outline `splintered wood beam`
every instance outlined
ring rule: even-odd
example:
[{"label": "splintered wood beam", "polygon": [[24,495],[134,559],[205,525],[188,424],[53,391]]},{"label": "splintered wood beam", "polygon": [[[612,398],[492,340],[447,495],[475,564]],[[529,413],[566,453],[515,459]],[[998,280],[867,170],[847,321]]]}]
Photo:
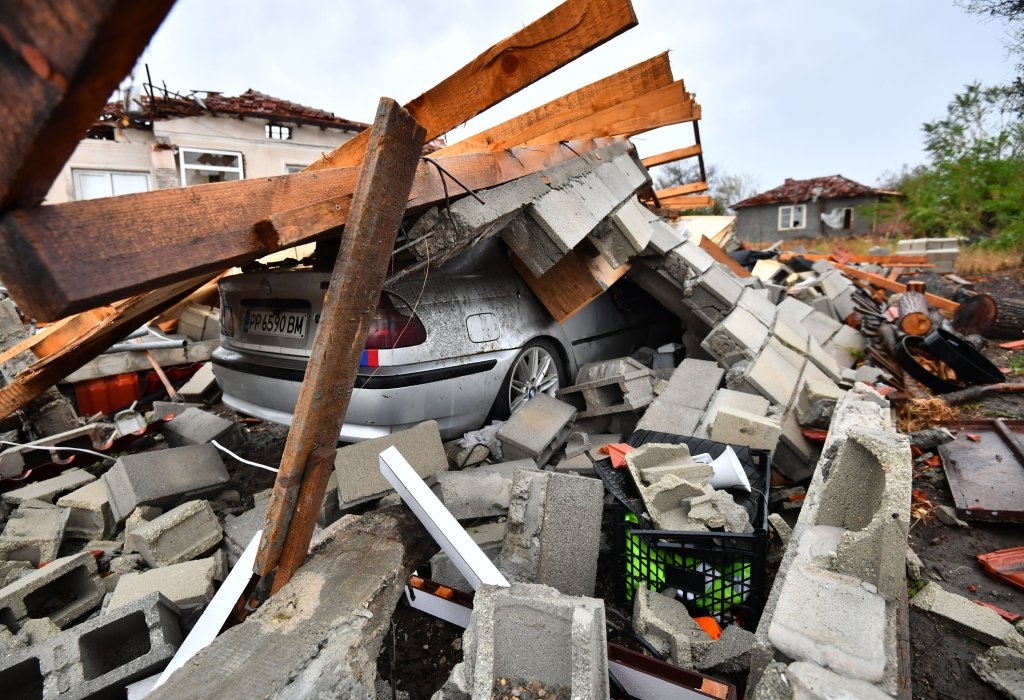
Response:
[{"label": "splintered wood beam", "polygon": [[537,108],[436,152],[432,156],[451,155],[474,152],[491,152],[512,147],[577,120],[672,83],[672,74],[667,52],[661,54],[545,104]]},{"label": "splintered wood beam", "polygon": [[[275,485],[268,504],[267,520],[254,571],[265,576],[278,565],[288,541],[291,549],[305,554],[330,472],[323,464],[310,470],[315,483],[304,484],[308,465],[313,465],[314,455],[319,448],[336,449],[339,433],[349,404],[369,325],[375,312],[396,239],[410,193],[426,130],[392,99],[382,98],[369,136],[372,146],[360,168],[349,217],[325,297],[321,318],[299,394]],[[289,566],[278,568],[275,589],[285,584],[302,560],[295,554],[288,558]],[[301,493],[316,501],[316,507],[295,511]],[[290,529],[299,534],[289,536]]]},{"label": "splintered wood beam", "polygon": [[0,388],[0,420],[25,405],[62,379],[83,366],[110,346],[179,300],[189,295],[207,281],[208,275],[182,282],[114,304],[112,313],[99,320],[90,319],[91,325],[64,347],[36,361],[17,375],[11,383]]},{"label": "splintered wood beam", "polygon": [[[214,274],[230,266],[248,262],[276,249],[314,239],[317,235],[346,223],[359,168],[354,167],[163,190],[13,211],[0,220],[0,276],[24,312],[40,320],[56,319],[203,272]],[[437,159],[439,164],[472,189],[486,189],[572,159],[582,153],[610,144],[611,140],[573,141],[568,149],[557,144],[485,154],[471,154]],[[407,208],[424,207],[445,200],[445,188],[434,164],[420,162]],[[280,220],[277,215],[310,206],[308,216],[289,215]],[[454,198],[463,194],[450,180],[447,187]]]},{"label": "splintered wood beam", "polygon": [[663,189],[655,191],[655,196],[661,201],[680,196],[694,194],[708,191],[708,184],[705,182],[696,182]]},{"label": "splintered wood beam", "polygon": [[713,207],[715,203],[712,197],[708,195],[697,195],[693,196],[679,196],[663,199],[659,197],[658,202],[661,207],[679,210],[697,209]]},{"label": "splintered wood beam", "polygon": [[[405,105],[410,114],[425,128],[427,141],[438,137],[637,24],[637,19],[629,0],[567,0],[547,14],[496,44],[434,87]],[[368,132],[364,131],[309,167],[313,170],[357,165],[363,158],[368,142]]]},{"label": "splintered wood beam", "polygon": [[49,0],[6,0],[0,3],[0,111],[3,127],[0,131],[0,211],[38,204],[121,80],[130,72],[136,60],[172,6],[174,0]]},{"label": "splintered wood beam", "polygon": [[527,140],[523,145],[540,145],[587,137],[630,135],[644,132],[659,127],[700,118],[700,109],[684,89],[683,81],[680,80],[640,96],[599,111],[593,114]]},{"label": "splintered wood beam", "polygon": [[678,149],[642,159],[641,163],[648,169],[658,166],[663,165],[698,156],[702,154],[702,150],[700,145],[695,145]]},{"label": "splintered wood beam", "polygon": [[[834,263],[837,268],[847,275],[861,280],[871,285],[888,291],[901,293],[907,291],[907,286],[895,281],[891,281],[880,275],[868,272],[842,264]],[[948,299],[926,292],[925,297],[929,304],[943,311],[955,313],[959,307],[958,303]]]}]

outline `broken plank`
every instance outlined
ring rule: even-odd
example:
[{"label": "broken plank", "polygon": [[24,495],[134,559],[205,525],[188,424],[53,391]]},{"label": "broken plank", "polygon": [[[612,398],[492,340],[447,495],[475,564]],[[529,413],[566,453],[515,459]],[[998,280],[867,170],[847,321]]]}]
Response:
[{"label": "broken plank", "polygon": [[143,49],[172,6],[173,0],[138,2],[134,0],[10,0],[0,4],[0,108],[4,126],[0,133],[0,212],[41,202],[50,186],[119,83],[129,73]]},{"label": "broken plank", "polygon": [[672,83],[672,74],[667,52],[659,55],[556,99],[530,111],[438,151],[433,156],[451,155],[473,152],[491,152],[523,144],[531,138],[544,134],[577,120]]},{"label": "broken plank", "polygon": [[702,149],[700,145],[694,145],[688,147],[677,149],[642,159],[642,164],[648,169],[659,166],[702,155]]},{"label": "broken plank", "polygon": [[659,201],[667,200],[673,197],[676,197],[704,192],[708,191],[708,186],[707,182],[696,182],[658,190],[654,192]]},{"label": "broken plank", "polygon": [[708,195],[697,195],[693,196],[679,196],[663,199],[659,197],[658,202],[662,207],[680,210],[700,209],[713,207],[715,203],[712,197]]},{"label": "broken plank", "polygon": [[[542,17],[493,46],[434,87],[405,105],[412,116],[426,128],[426,141],[440,136],[577,58],[636,25],[637,20],[629,0],[567,0]],[[369,142],[367,130],[310,166],[311,170],[352,166],[361,162]]]},{"label": "broken plank", "polygon": [[[848,275],[869,283],[873,286],[893,292],[906,292],[907,286],[900,283],[889,280],[882,276],[864,271],[841,264],[834,265],[843,272]],[[925,297],[929,304],[941,310],[953,313],[959,308],[959,304],[950,300],[926,292]]]},{"label": "broken plank", "polygon": [[540,145],[587,137],[612,136],[630,136],[657,128],[700,118],[700,108],[686,91],[681,80],[640,96],[623,102],[528,140],[522,145]]},{"label": "broken plank", "polygon": [[575,314],[603,293],[630,269],[629,263],[614,269],[589,243],[585,241],[572,250],[540,277],[535,276],[517,256],[512,256],[512,265],[556,321],[561,322]]},{"label": "broken plank", "polygon": [[747,278],[752,276],[750,272],[738,263],[723,249],[706,236],[701,236],[698,246],[718,262],[726,266],[737,276],[743,278]]},{"label": "broken plank", "polygon": [[[293,548],[308,549],[309,540],[301,541],[304,532],[313,533],[307,519],[315,521],[318,509],[301,511],[299,521],[293,522],[300,493],[323,493],[330,469],[316,469],[309,476],[318,482],[304,486],[306,467],[317,448],[335,448],[352,392],[369,325],[375,312],[394,245],[410,193],[425,132],[415,119],[392,99],[382,98],[371,130],[370,141],[375,144],[360,167],[357,185],[353,194],[350,220],[342,237],[321,314],[321,332],[316,335],[299,394],[275,485],[268,504],[267,521],[254,572],[264,576],[277,567],[287,543]],[[285,584],[293,571],[280,567],[274,587]],[[295,527],[298,535],[288,534]]]},{"label": "broken plank", "polygon": [[[25,313],[42,320],[57,318],[204,272],[213,273],[264,255],[275,240],[282,247],[308,240],[347,221],[349,196],[355,187],[358,168],[341,168],[280,176],[171,189],[15,211],[0,220],[0,275]],[[590,140],[538,148],[438,158],[443,167],[472,189],[488,188],[544,169],[611,142]],[[425,161],[418,166],[408,206],[419,207],[445,201],[445,188],[436,168]],[[257,233],[257,224],[284,212],[311,205],[317,208],[317,217],[306,217],[289,228],[281,224],[266,245]],[[329,209],[315,206],[326,199],[333,201]],[[448,183],[452,196],[463,194]]]}]

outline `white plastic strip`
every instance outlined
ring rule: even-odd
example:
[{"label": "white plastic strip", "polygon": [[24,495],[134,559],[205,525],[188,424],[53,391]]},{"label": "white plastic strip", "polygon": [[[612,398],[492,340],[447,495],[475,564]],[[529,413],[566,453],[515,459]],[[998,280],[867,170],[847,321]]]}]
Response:
[{"label": "white plastic strip", "polygon": [[693,689],[683,687],[664,679],[656,677],[617,661],[609,659],[608,664],[610,671],[630,696],[639,700],[707,700],[710,696]]},{"label": "white plastic strip", "polygon": [[254,536],[187,637],[177,651],[153,687],[159,687],[178,669],[216,638],[234,607],[250,582],[262,533],[261,529]]},{"label": "white plastic strip", "polygon": [[405,595],[411,607],[464,628],[468,627],[472,609],[422,590],[411,590],[409,586],[405,586]]},{"label": "white plastic strip", "polygon": [[382,475],[399,494],[455,565],[475,592],[482,583],[508,587],[508,582],[477,544],[445,507],[394,446],[379,454],[379,464]]}]

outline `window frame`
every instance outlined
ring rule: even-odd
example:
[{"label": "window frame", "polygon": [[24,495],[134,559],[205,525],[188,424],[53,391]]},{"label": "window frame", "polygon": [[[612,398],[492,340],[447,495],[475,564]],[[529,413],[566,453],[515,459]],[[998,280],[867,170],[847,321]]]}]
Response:
[{"label": "window frame", "polygon": [[[806,204],[793,204],[791,205],[780,205],[778,211],[778,230],[782,231],[797,230],[802,230],[807,228]],[[792,226],[794,218],[792,211],[800,210],[801,216],[801,226]],[[788,209],[791,210],[790,217],[790,226],[783,226],[783,211]]]},{"label": "window frame", "polygon": [[[265,136],[268,140],[283,141],[292,140],[292,126],[269,122],[265,124]],[[280,130],[277,132],[283,135],[281,136],[274,136],[273,134],[275,129]]]},{"label": "window frame", "polygon": [[[245,180],[244,169],[244,162],[243,153],[239,151],[232,151],[210,148],[178,146],[179,168],[179,172],[182,186],[187,186],[186,170],[215,170],[223,172],[237,172],[239,176],[238,180]],[[224,155],[237,156],[239,164],[237,168],[224,166],[200,166],[187,164],[185,161],[185,154],[190,152],[193,153],[208,153],[216,155]]]},{"label": "window frame", "polygon": [[146,192],[153,191],[153,183],[152,172],[141,170],[107,169],[103,168],[83,168],[76,167],[71,168],[72,182],[75,197],[75,201],[88,201],[81,198],[82,188],[80,181],[80,175],[84,173],[94,175],[101,174],[105,175],[109,186],[110,196],[119,196],[114,194],[112,176],[116,174],[121,175],[133,175],[144,176],[146,180]]},{"label": "window frame", "polygon": [[310,165],[303,165],[292,163],[284,163],[285,170],[285,174],[293,174],[304,171]]}]

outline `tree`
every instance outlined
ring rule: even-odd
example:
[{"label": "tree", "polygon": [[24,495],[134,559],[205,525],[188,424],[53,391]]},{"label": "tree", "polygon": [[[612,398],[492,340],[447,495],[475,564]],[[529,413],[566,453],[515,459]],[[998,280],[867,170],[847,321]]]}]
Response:
[{"label": "tree", "polygon": [[[699,212],[719,215],[733,212],[729,206],[758,193],[758,184],[755,178],[748,173],[732,174],[721,170],[712,164],[706,166],[705,171],[710,194],[715,203],[713,208],[703,210]],[[659,166],[655,180],[655,189],[662,189],[701,181],[699,163],[683,161]]]},{"label": "tree", "polygon": [[[1007,23],[1007,48],[1010,53],[1019,56],[1017,67],[1020,74],[1012,85],[1012,90],[1020,97],[1024,98],[1024,0],[958,0],[957,4],[969,13],[1004,19]],[[1020,103],[1018,107],[1024,107],[1024,103]]]}]

